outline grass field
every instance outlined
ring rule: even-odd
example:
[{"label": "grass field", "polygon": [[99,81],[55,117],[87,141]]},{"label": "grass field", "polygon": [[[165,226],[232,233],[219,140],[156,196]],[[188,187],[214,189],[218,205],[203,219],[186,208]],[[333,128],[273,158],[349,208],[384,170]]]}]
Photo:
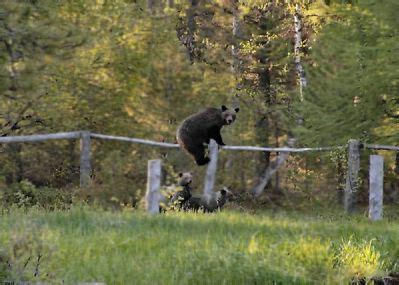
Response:
[{"label": "grass field", "polygon": [[64,282],[68,284],[95,281],[112,284],[346,284],[353,277],[383,276],[392,271],[399,272],[399,222],[388,219],[382,222],[371,223],[363,216],[347,217],[341,214],[318,215],[277,212],[267,212],[253,215],[237,212],[226,212],[208,215],[189,213],[177,213],[151,217],[141,212],[108,212],[90,209],[75,208],[67,212],[50,212],[30,211],[26,213],[15,210],[0,216],[0,280],[20,279],[49,281],[53,284]]}]

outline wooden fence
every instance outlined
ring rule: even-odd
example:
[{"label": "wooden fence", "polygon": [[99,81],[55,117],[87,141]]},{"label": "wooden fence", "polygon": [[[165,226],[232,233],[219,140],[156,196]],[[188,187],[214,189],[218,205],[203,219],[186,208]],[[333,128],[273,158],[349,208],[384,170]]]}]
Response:
[{"label": "wooden fence", "polygon": [[[159,147],[172,148],[179,148],[177,144],[159,142],[143,139],[99,134],[86,131],[76,131],[74,132],[65,132],[50,134],[27,135],[21,136],[0,137],[0,143],[14,143],[37,142],[52,140],[69,139],[80,139],[80,186],[83,188],[90,184],[91,166],[91,152],[90,148],[92,139],[110,140],[142,144]],[[344,201],[345,211],[350,214],[354,209],[356,191],[358,186],[358,174],[360,167],[360,152],[362,148],[381,150],[399,151],[399,146],[392,146],[368,144],[362,144],[357,140],[349,140],[348,145],[348,168],[346,176],[345,196]],[[377,220],[382,218],[382,209],[383,167],[383,157],[374,155],[370,157],[370,200],[369,215],[371,220]],[[148,171],[147,193],[146,197],[148,204],[148,210],[153,213],[158,205],[160,181],[160,172],[161,164],[160,160],[153,160],[149,162]],[[282,154],[297,153],[316,151],[329,151],[336,148],[343,148],[347,146],[327,147],[305,148],[281,147],[237,146],[223,146],[222,149],[233,151],[250,151],[273,152]],[[207,196],[213,191],[217,167],[218,145],[211,139],[209,154],[212,159],[208,166],[204,183],[204,195]]]}]

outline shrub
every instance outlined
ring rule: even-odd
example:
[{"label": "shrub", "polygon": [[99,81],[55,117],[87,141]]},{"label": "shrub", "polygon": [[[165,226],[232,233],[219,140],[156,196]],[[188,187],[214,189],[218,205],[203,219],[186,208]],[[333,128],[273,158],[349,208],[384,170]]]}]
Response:
[{"label": "shrub", "polygon": [[48,187],[35,187],[30,181],[26,180],[22,180],[21,182],[11,184],[10,186],[3,186],[0,190],[0,197],[3,207],[6,208],[13,206],[20,208],[27,208],[36,206],[43,209],[48,210],[61,209],[65,209],[69,208],[72,202],[72,192],[67,190],[63,190],[55,189]]}]

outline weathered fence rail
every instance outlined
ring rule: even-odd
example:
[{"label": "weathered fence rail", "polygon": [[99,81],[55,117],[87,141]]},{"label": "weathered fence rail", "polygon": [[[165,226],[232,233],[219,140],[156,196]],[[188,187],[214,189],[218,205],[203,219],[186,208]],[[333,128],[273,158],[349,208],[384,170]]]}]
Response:
[{"label": "weathered fence rail", "polygon": [[179,148],[178,144],[166,143],[143,139],[134,138],[119,136],[106,135],[94,133],[89,134],[92,138],[99,139],[110,140],[126,142],[134,143],[143,144],[154,146],[170,148]]},{"label": "weathered fence rail", "polygon": [[279,147],[268,147],[246,146],[223,146],[222,149],[230,150],[245,151],[251,151],[272,152],[282,152],[297,153],[313,151],[327,151],[332,150],[338,148],[345,148],[346,146],[325,147],[305,148],[301,148]]},{"label": "weathered fence rail", "polygon": [[386,150],[395,151],[399,151],[399,146],[391,146],[383,145],[367,144],[362,145],[366,148],[370,149],[379,150]]},{"label": "weathered fence rail", "polygon": [[0,143],[14,143],[33,142],[38,142],[50,140],[71,139],[75,139],[80,138],[82,132],[80,131],[76,131],[78,132],[64,132],[49,134],[27,135],[16,136],[0,137]]},{"label": "weathered fence rail", "polygon": [[[2,137],[0,137],[0,144],[39,142],[51,140],[80,139],[80,183],[81,187],[85,187],[90,184],[91,168],[90,150],[91,146],[91,139],[109,140],[141,144],[152,146],[170,148],[178,148],[178,144],[160,142],[143,139],[100,134],[87,131],[76,131],[72,132],[64,132],[49,134],[42,134]],[[394,151],[399,152],[399,146],[394,146],[370,144],[362,144],[356,140],[350,140],[348,144],[348,169],[346,177],[345,196],[344,203],[346,212],[349,213],[353,211],[356,200],[356,192],[358,180],[358,174],[360,166],[360,152],[362,147],[369,149]],[[372,157],[370,161],[370,219],[377,220],[382,217],[382,193],[383,159]],[[161,160],[150,160],[148,167],[148,177],[146,198],[149,212],[154,213],[158,203],[161,174],[158,174],[161,164]],[[283,147],[239,146],[224,146],[220,149],[231,151],[255,151],[280,153],[286,155],[290,153],[299,153],[315,151],[328,151],[339,148],[346,148],[347,146],[303,148]],[[216,143],[212,140],[210,144],[210,153],[211,161],[208,166],[204,183],[204,194],[209,195],[213,190],[217,168],[218,147]]]}]

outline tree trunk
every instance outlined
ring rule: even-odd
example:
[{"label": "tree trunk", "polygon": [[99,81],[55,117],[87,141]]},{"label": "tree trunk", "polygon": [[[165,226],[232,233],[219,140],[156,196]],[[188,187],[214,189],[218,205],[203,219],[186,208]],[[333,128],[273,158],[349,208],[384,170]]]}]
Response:
[{"label": "tree trunk", "polygon": [[[278,193],[279,194],[281,193],[280,184],[280,177],[278,169],[277,168],[275,175],[275,184],[273,188],[274,193]],[[279,147],[279,133],[280,135],[278,124],[276,119],[275,121],[275,146],[278,147]],[[277,152],[277,156],[279,155]]]},{"label": "tree trunk", "polygon": [[[272,100],[270,94],[270,85],[271,83],[269,70],[266,66],[267,59],[263,50],[258,56],[260,63],[264,65],[258,69],[259,85],[259,89],[262,95],[265,108],[270,108]],[[256,141],[262,145],[269,145],[270,127],[270,118],[269,114],[265,114],[264,116],[259,119],[256,125],[256,129],[255,133],[256,137]],[[270,152],[261,152],[258,157],[258,161],[257,172],[259,179],[262,180],[262,176],[265,171],[269,166],[270,160]],[[270,186],[270,182],[264,186]]]},{"label": "tree trunk", "polygon": [[295,37],[295,41],[294,50],[295,58],[294,60],[297,73],[299,79],[300,95],[300,100],[303,101],[303,90],[307,85],[307,81],[301,60],[302,42],[302,16],[301,11],[300,4],[297,3],[295,7],[294,20]]},{"label": "tree trunk", "polygon": [[[257,121],[255,129],[255,135],[257,143],[259,143],[263,146],[267,146],[269,143],[269,131],[268,133],[269,125],[268,116],[263,116]],[[268,167],[270,162],[270,152],[260,152],[257,154],[258,158],[256,165],[256,174],[258,178],[258,183],[260,183],[261,178],[264,173]]]},{"label": "tree trunk", "polygon": [[[257,197],[262,194],[262,193],[266,187],[266,186],[269,182],[272,176],[277,170],[279,168],[282,166],[289,156],[289,152],[284,152],[279,154],[273,162],[271,162],[260,178],[260,180],[258,184],[252,189],[252,193],[253,197]],[[293,147],[296,140],[292,139],[291,138],[288,142],[288,147]]]},{"label": "tree trunk", "polygon": [[196,56],[196,43],[195,39],[196,23],[195,16],[196,18],[196,8],[198,4],[199,0],[190,0],[190,5],[186,12],[187,14],[187,32],[186,43],[185,43],[187,50],[189,59],[192,64],[195,60]]},{"label": "tree trunk", "polygon": [[239,52],[240,40],[242,36],[241,33],[240,13],[238,7],[239,1],[237,0],[233,0],[232,7],[233,5],[233,13],[232,32],[233,36],[232,55],[232,70],[235,77],[236,83],[236,90],[239,89],[239,78],[241,74],[241,67],[240,63]]},{"label": "tree trunk", "polygon": [[147,0],[147,7],[148,11],[152,14],[154,13],[155,0]]}]

